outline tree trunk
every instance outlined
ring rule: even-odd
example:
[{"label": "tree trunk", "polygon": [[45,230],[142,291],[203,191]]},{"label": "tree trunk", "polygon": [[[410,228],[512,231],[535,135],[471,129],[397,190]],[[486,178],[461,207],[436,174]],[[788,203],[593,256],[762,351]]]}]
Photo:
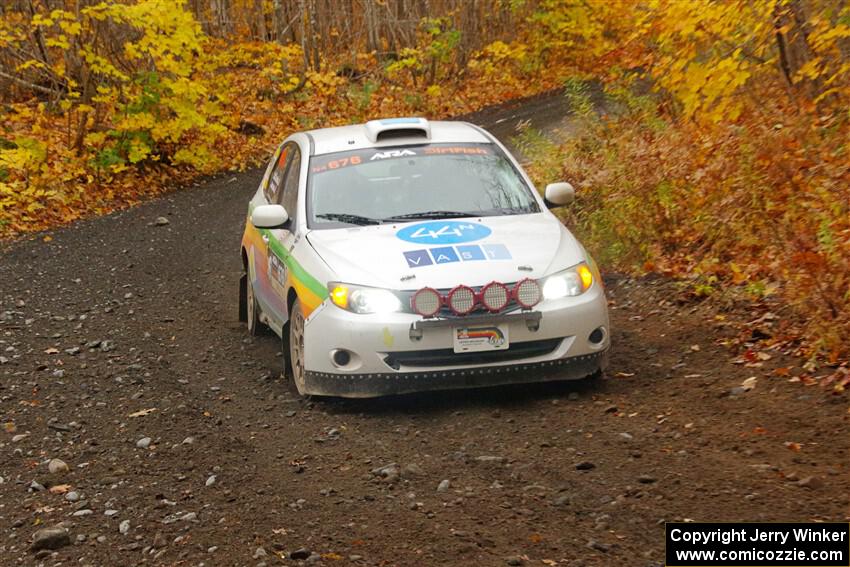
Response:
[{"label": "tree trunk", "polygon": [[261,41],[266,41],[269,39],[266,24],[263,0],[254,0],[254,7],[256,27],[256,37]]}]

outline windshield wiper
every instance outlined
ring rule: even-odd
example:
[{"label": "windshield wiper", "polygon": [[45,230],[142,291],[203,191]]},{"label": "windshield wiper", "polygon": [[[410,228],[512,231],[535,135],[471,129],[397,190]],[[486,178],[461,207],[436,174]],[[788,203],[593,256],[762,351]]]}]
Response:
[{"label": "windshield wiper", "polygon": [[441,211],[429,211],[405,214],[397,215],[383,219],[385,221],[415,219],[430,219],[453,218],[475,217],[481,215],[473,213],[456,211]]},{"label": "windshield wiper", "polygon": [[353,214],[343,213],[323,213],[315,215],[318,218],[332,220],[360,226],[371,225],[378,225],[383,223],[382,219],[377,219]]}]

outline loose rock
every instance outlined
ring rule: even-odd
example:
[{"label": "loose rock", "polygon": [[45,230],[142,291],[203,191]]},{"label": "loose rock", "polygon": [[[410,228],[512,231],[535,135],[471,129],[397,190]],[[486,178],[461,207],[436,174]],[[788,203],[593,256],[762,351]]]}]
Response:
[{"label": "loose rock", "polygon": [[71,544],[71,539],[69,531],[65,528],[61,526],[47,527],[37,531],[33,535],[33,540],[29,550],[36,552],[42,550],[54,550]]},{"label": "loose rock", "polygon": [[417,463],[411,463],[406,465],[402,468],[401,473],[402,477],[406,478],[424,476],[425,472]]},{"label": "loose rock", "polygon": [[798,486],[814,490],[822,488],[824,484],[823,480],[819,477],[815,476],[808,476],[797,482]]},{"label": "loose rock", "polygon": [[601,552],[606,553],[610,551],[610,545],[595,541],[596,540],[590,540],[587,545],[588,548],[596,550]]},{"label": "loose rock", "polygon": [[59,459],[51,459],[48,464],[48,469],[51,474],[63,474],[69,472],[70,468],[65,462]]}]

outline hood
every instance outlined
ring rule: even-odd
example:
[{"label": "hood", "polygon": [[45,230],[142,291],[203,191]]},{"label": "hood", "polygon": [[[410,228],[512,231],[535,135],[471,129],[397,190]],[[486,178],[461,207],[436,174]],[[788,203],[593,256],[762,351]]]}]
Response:
[{"label": "hood", "polygon": [[555,216],[546,211],[541,213],[456,220],[452,219],[309,231],[307,240],[336,275],[332,279],[355,284],[401,290],[429,286],[437,289],[450,288],[460,284],[479,286],[493,281],[512,282],[528,277],[538,278],[584,261],[584,249]]}]

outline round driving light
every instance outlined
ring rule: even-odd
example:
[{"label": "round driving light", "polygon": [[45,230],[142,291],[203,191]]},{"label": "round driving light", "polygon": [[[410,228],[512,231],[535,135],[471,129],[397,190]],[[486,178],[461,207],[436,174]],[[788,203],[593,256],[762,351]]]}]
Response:
[{"label": "round driving light", "polygon": [[497,282],[492,282],[483,287],[480,293],[481,301],[488,310],[495,312],[502,310],[508,305],[510,298],[508,289],[504,284]]},{"label": "round driving light", "polygon": [[452,311],[458,315],[464,315],[472,311],[476,303],[474,290],[468,286],[460,285],[451,290],[448,295],[447,302]]},{"label": "round driving light", "polygon": [[421,289],[415,293],[411,300],[411,308],[417,313],[425,317],[431,317],[438,313],[442,304],[442,300],[440,294],[432,288],[427,287]]},{"label": "round driving light", "polygon": [[542,293],[539,284],[534,279],[524,279],[517,283],[514,289],[514,296],[518,304],[524,308],[530,308],[539,303],[542,297]]}]

